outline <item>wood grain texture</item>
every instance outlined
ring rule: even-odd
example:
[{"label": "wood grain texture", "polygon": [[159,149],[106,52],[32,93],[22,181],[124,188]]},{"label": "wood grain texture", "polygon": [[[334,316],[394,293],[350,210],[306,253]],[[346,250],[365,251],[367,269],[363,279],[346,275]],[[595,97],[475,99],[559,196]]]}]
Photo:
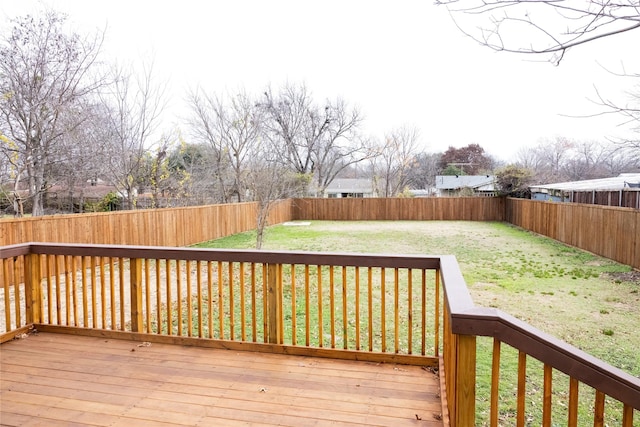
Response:
[{"label": "wood grain texture", "polygon": [[153,343],[149,347],[132,341],[43,333],[5,343],[0,349],[0,411],[2,424],[45,425],[66,425],[74,423],[89,425],[289,425],[379,425],[400,426],[405,425],[442,426],[437,418],[442,410],[439,394],[439,379],[432,373],[419,367],[222,350]]}]

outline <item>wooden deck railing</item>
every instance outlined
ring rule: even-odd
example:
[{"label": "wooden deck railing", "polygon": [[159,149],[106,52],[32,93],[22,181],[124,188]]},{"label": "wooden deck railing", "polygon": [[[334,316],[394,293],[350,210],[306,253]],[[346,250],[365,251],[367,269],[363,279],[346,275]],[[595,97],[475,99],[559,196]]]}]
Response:
[{"label": "wooden deck railing", "polygon": [[[640,379],[632,376],[499,310],[474,306],[454,257],[441,257],[441,272],[444,294],[444,352],[443,357],[452,426],[475,426],[479,413],[487,413],[481,423],[492,426],[505,425],[523,426],[530,425],[605,426],[610,425],[634,426],[634,416],[640,409]],[[482,351],[492,356],[489,366],[478,366],[481,337],[489,337],[490,341],[483,343]],[[487,378],[488,385],[480,400],[475,394],[482,375]],[[506,365],[515,367],[511,372],[500,369]],[[514,360],[511,364],[506,360],[509,352]],[[481,412],[479,405],[485,406]]]},{"label": "wooden deck railing", "polygon": [[[103,335],[110,331],[142,333],[172,340],[183,338],[209,339],[233,348],[264,344],[306,349],[304,354],[340,350],[340,357],[437,365],[439,353],[440,309],[438,282],[439,258],[433,257],[214,250],[186,248],[53,244],[27,244],[3,247],[1,259],[5,310],[4,323],[7,337],[27,324],[39,324],[38,329],[58,327],[98,330]],[[23,276],[22,268],[29,279],[25,286],[14,279]],[[290,348],[287,353],[300,351]]]},{"label": "wooden deck railing", "polygon": [[[474,306],[454,256],[407,256],[215,250],[157,247],[49,244],[31,243],[0,248],[0,305],[4,310],[0,333],[3,342],[32,328],[47,331],[259,351],[438,366],[441,360],[448,413],[443,414],[452,426],[499,425],[612,425],[633,426],[640,404],[640,380],[625,373],[502,312]],[[480,356],[489,354],[491,362],[485,367]]]}]

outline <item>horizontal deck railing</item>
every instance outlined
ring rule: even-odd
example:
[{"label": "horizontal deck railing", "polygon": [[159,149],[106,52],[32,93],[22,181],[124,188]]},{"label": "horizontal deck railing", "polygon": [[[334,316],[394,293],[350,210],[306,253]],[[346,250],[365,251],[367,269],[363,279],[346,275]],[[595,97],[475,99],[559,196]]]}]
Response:
[{"label": "horizontal deck railing", "polygon": [[[497,310],[475,307],[454,257],[273,252],[154,247],[48,244],[33,243],[0,247],[0,305],[3,309],[0,337],[5,341],[34,327],[42,330],[239,349],[419,364],[436,367],[441,358],[449,414],[443,414],[453,426],[496,425],[596,425],[633,426],[640,404],[640,380]],[[479,353],[491,354],[487,367],[480,364]]]},{"label": "horizontal deck railing", "polygon": [[[134,332],[165,337],[211,339],[226,345],[256,343],[281,345],[311,349],[317,354],[324,350],[339,350],[353,353],[336,357],[373,358],[362,354],[377,354],[375,360],[402,360],[406,362],[425,364],[425,356],[430,356],[435,367],[439,356],[440,307],[438,283],[439,257],[216,250],[184,248],[51,244],[28,244],[3,248],[2,260],[5,303],[4,332],[10,333],[27,324],[68,327],[106,331]],[[33,283],[25,285],[15,281],[23,272]]]},{"label": "horizontal deck railing", "polygon": [[[444,296],[444,352],[443,357],[452,426],[497,425],[588,426],[621,425],[627,427],[634,426],[634,416],[640,409],[640,379],[610,365],[499,310],[475,306],[453,257],[442,257],[441,267]],[[481,351],[491,355],[489,366],[479,366],[477,354]],[[488,385],[478,396],[478,389],[483,377]],[[502,369],[506,365],[515,367],[509,371]]]}]

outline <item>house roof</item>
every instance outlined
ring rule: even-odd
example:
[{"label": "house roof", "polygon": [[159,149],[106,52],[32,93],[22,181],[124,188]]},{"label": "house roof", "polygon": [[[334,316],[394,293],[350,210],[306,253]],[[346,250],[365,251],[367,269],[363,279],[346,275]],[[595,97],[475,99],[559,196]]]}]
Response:
[{"label": "house roof", "polygon": [[335,179],[329,185],[326,190],[326,192],[342,192],[340,193],[371,192],[372,190],[372,185],[371,180],[367,179]]},{"label": "house roof", "polygon": [[475,189],[481,191],[494,191],[495,176],[491,175],[455,175],[447,176],[449,175],[442,176],[436,176],[436,188],[440,190],[455,190],[466,187]]},{"label": "house roof", "polygon": [[[640,183],[640,173],[623,173],[616,177],[578,181],[556,183],[530,186],[531,192],[544,193],[549,190],[570,191],[614,190],[620,190],[625,188],[625,183],[638,184]],[[626,187],[630,187],[628,184]]]}]

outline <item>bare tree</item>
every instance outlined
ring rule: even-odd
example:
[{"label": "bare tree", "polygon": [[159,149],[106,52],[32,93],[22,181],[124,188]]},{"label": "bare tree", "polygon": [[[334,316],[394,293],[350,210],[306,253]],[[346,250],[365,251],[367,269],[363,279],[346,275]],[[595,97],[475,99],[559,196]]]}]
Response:
[{"label": "bare tree", "polygon": [[299,182],[303,178],[290,169],[285,167],[280,160],[277,153],[273,148],[269,139],[262,139],[255,156],[251,160],[248,171],[248,188],[251,198],[257,202],[256,231],[256,248],[261,249],[263,244],[265,231],[268,224],[268,218],[272,208],[279,200],[291,197],[296,194],[303,183]]},{"label": "bare tree", "polygon": [[270,88],[264,94],[264,101],[259,104],[265,111],[265,127],[278,152],[280,161],[298,174],[306,176],[315,182],[317,194],[322,195],[328,186],[341,171],[370,157],[372,153],[365,139],[360,138],[358,132],[362,117],[358,109],[349,107],[343,100],[327,101],[322,108],[314,103],[311,95],[304,85],[295,85],[287,84],[275,95]]},{"label": "bare tree", "polygon": [[392,197],[396,196],[404,190],[409,184],[410,171],[414,163],[417,148],[419,139],[419,132],[416,128],[405,126],[393,130],[385,136],[384,143],[378,147],[377,155],[373,160],[373,164],[374,178],[381,189],[380,194],[384,197]]},{"label": "bare tree", "polygon": [[106,124],[110,134],[106,142],[111,153],[109,160],[109,169],[113,185],[126,197],[130,208],[134,210],[138,185],[141,179],[145,157],[145,151],[151,147],[150,139],[159,126],[160,117],[165,107],[165,85],[155,83],[153,72],[153,62],[143,65],[143,69],[138,74],[131,68],[127,69],[115,66],[112,70],[113,84],[100,94],[100,99],[104,106]]},{"label": "bare tree", "polygon": [[69,132],[87,120],[84,114],[73,107],[80,99],[94,92],[103,82],[91,74],[101,49],[103,38],[103,32],[84,38],[74,33],[68,34],[64,28],[66,16],[47,9],[41,17],[27,16],[17,18],[11,21],[12,25],[0,42],[0,134],[4,134],[13,144],[2,143],[0,147],[8,158],[18,158],[17,162],[23,167],[28,183],[28,193],[33,205],[32,214],[38,216],[44,213],[43,198],[48,186],[46,174],[53,154]]},{"label": "bare tree", "polygon": [[432,153],[420,152],[415,155],[410,168],[407,174],[410,187],[414,189],[430,189],[435,187],[436,181],[435,177],[438,175],[439,171],[438,163],[442,153]]},{"label": "bare tree", "polygon": [[[548,54],[554,63],[559,63],[568,49],[600,39],[640,28],[640,9],[636,0],[586,0],[582,1],[560,0],[436,0],[436,4],[446,6],[461,30],[478,42],[495,50],[522,53]],[[474,20],[473,29],[465,21],[466,17]]]},{"label": "bare tree", "polygon": [[196,91],[187,96],[192,111],[191,130],[197,140],[209,144],[214,150],[214,162],[220,194],[224,203],[228,203],[235,194],[236,200],[242,203],[246,188],[246,177],[247,163],[255,151],[255,147],[261,134],[261,109],[257,107],[255,102],[243,91],[226,100],[214,95],[206,95]]}]

